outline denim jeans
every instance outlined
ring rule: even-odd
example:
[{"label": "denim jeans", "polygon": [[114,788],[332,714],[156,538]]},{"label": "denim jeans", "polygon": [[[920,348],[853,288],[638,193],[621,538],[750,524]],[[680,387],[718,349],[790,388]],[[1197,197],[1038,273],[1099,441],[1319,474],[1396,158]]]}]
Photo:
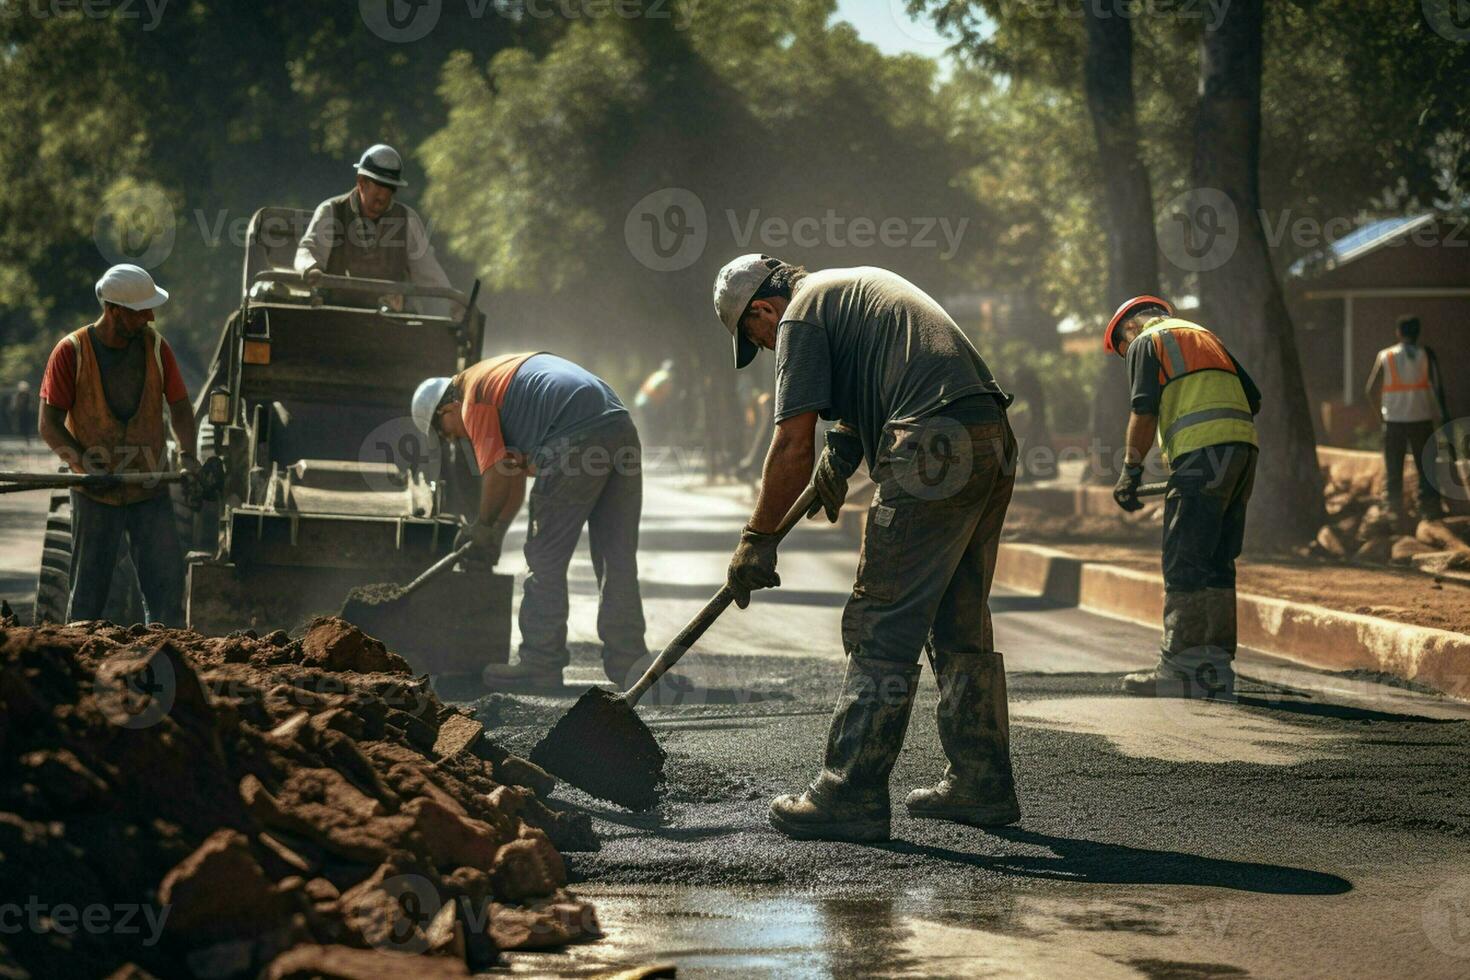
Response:
[{"label": "denim jeans", "polygon": [[184,627],[183,605],[185,566],[170,495],[165,489],[149,499],[126,505],[102,504],[76,491],[71,491],[72,523],[71,589],[67,618],[71,621],[101,618],[118,559],[118,552],[125,533],[144,599],[148,621]]},{"label": "denim jeans", "polygon": [[638,579],[637,556],[642,500],[641,445],[634,423],[624,414],[552,447],[543,455],[530,497],[530,526],[524,552],[528,568],[519,616],[522,663],[561,667],[567,665],[568,567],[585,525],[588,531],[592,562],[599,587],[598,634],[604,645],[604,659],[628,663],[646,655],[645,624]]}]

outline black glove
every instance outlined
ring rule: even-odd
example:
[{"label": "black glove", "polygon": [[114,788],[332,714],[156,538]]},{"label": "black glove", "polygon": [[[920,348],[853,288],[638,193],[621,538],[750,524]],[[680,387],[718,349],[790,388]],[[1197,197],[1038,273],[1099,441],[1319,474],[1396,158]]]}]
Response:
[{"label": "black glove", "polygon": [[1142,480],[1143,470],[1142,465],[1124,466],[1113,492],[1114,501],[1125,511],[1131,513],[1140,510],[1144,507],[1143,502],[1139,500],[1137,492]]},{"label": "black glove", "polygon": [[836,523],[839,512],[845,502],[850,477],[856,470],[862,459],[862,446],[860,438],[850,429],[840,425],[828,431],[826,438],[826,445],[813,478],[813,485],[817,491],[818,499],[807,512],[807,518],[812,518],[820,511],[824,511],[830,523]]},{"label": "black glove", "polygon": [[508,526],[505,522],[486,523],[479,521],[461,528],[455,542],[455,550],[467,543],[473,543],[474,547],[468,557],[485,562],[492,566],[497,565],[500,558],[504,539]]},{"label": "black glove", "polygon": [[733,554],[728,571],[728,585],[734,594],[737,606],[743,610],[748,606],[752,591],[780,586],[780,578],[776,571],[776,553],[780,538],[774,534],[757,532],[747,527],[742,531],[740,544]]}]

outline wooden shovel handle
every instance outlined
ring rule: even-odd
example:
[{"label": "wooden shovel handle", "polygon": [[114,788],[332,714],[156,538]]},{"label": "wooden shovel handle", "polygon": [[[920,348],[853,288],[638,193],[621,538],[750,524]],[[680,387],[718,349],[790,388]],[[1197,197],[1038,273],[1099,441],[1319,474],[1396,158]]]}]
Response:
[{"label": "wooden shovel handle", "polygon": [[[727,583],[712,597],[700,611],[666,646],[635,685],[621,696],[631,705],[636,705],[641,698],[702,636],[734,601],[734,593]],[[816,486],[808,486],[789,511],[775,533],[779,542],[799,523],[817,500]]]}]

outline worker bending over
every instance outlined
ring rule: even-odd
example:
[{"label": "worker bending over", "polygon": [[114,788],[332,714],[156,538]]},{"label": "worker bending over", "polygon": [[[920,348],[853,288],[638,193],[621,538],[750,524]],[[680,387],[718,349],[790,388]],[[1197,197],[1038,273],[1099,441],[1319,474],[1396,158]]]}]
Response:
[{"label": "worker bending over", "polygon": [[591,558],[600,591],[597,625],[607,677],[621,685],[635,663],[646,658],[645,623],[638,580],[637,555],[642,498],[641,447],[638,432],[618,396],[603,380],[568,360],[545,352],[504,355],[474,364],[453,378],[432,378],[420,385],[413,398],[412,415],[420,431],[440,437],[469,440],[483,480],[477,520],[464,533],[475,542],[477,556],[493,566],[499,559],[505,534],[525,498],[527,475],[535,474],[524,554],[528,568],[519,615],[520,663],[487,666],[482,677],[491,688],[559,689],[570,655],[567,647],[568,567],[584,526],[588,529]]},{"label": "worker bending over", "polygon": [[[168,469],[165,412],[170,421],[184,471],[196,474],[194,417],[188,393],[170,347],[151,326],[155,310],[169,298],[142,267],[125,264],[108,269],[94,289],[103,313],[98,320],[61,339],[50,355],[41,389],[39,434],[74,474],[158,473]],[[71,589],[67,615],[69,621],[101,618],[125,531],[149,620],[183,627],[184,562],[169,490],[161,483],[72,489]]]},{"label": "worker bending over", "polygon": [[1165,502],[1162,564],[1165,589],[1161,654],[1154,669],[1125,676],[1122,687],[1129,694],[1202,698],[1234,699],[1235,677],[1232,664],[1236,648],[1235,559],[1240,555],[1259,449],[1253,417],[1260,411],[1260,394],[1252,380],[1215,334],[1199,325],[1176,317],[1170,304],[1154,296],[1139,296],[1124,303],[1111,319],[1105,335],[1104,350],[1127,358],[1132,394],[1124,466],[1113,495],[1122,510],[1132,512],[1143,508],[1138,496],[1145,458],[1156,436],[1170,471]]},{"label": "worker bending over", "polygon": [[[807,272],[768,256],[749,254],[724,266],[715,283],[715,310],[733,337],[736,368],[745,368],[762,348],[776,351],[775,430],[765,462],[758,503],[729,565],[728,582],[743,609],[753,590],[780,585],[774,530],[813,479],[824,511],[835,522],[852,473],[866,460],[877,488],[868,517],[857,578],[842,619],[842,642],[849,658],[819,773],[804,793],[775,798],[768,814],[773,827],[790,837],[861,841],[886,840],[890,831],[889,777],[905,736],[920,670],[919,651],[927,651],[939,685],[938,725],[949,768],[937,785],[908,794],[911,815],[996,826],[1020,819],[1009,755],[1006,688],[1002,657],[994,648],[988,602],[1002,524],[1013,488],[1016,445],[1005,415],[1008,402],[984,361],[939,304],[901,276],[873,267]],[[817,418],[836,420],[813,477]]]},{"label": "worker bending over", "polygon": [[1413,455],[1418,475],[1418,512],[1421,519],[1432,520],[1443,517],[1443,505],[1435,482],[1438,448],[1435,432],[1438,423],[1442,423],[1443,389],[1438,363],[1431,348],[1419,345],[1420,323],[1418,317],[1404,316],[1397,324],[1398,343],[1379,351],[1365,386],[1365,391],[1370,403],[1377,402],[1383,422],[1383,449],[1386,473],[1386,503],[1395,516],[1403,513],[1403,471],[1405,450]]}]

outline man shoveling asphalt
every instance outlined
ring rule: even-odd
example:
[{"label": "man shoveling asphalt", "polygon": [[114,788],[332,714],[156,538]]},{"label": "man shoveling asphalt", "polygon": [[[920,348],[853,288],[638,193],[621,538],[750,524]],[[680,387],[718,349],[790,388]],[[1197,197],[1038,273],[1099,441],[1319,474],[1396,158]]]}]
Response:
[{"label": "man shoveling asphalt", "polygon": [[[886,840],[890,833],[889,777],[905,736],[919,674],[918,653],[927,650],[940,687],[939,733],[950,766],[936,786],[912,791],[906,802],[911,815],[998,826],[1020,819],[1009,756],[1007,702],[1002,656],[994,650],[988,599],[1001,529],[1013,488],[1016,445],[1004,412],[1008,401],[977,352],[938,303],[905,279],[879,268],[832,269],[812,274],[768,256],[752,254],[735,259],[719,272],[714,293],[716,312],[733,337],[736,368],[745,368],[762,348],[777,351],[776,430],[766,459],[759,501],[729,567],[729,583],[743,609],[753,590],[777,586],[775,528],[812,479],[828,519],[835,521],[853,471],[866,459],[876,485],[854,589],[845,610],[842,631],[848,662],[819,774],[804,793],[778,797],[769,808],[771,825],[790,837],[858,841]],[[812,478],[817,417],[838,421]]]},{"label": "man shoveling asphalt", "polygon": [[1121,305],[1105,332],[1105,350],[1127,358],[1132,392],[1125,465],[1113,493],[1125,512],[1143,508],[1137,494],[1147,453],[1156,436],[1170,470],[1165,506],[1163,547],[1164,607],[1160,660],[1153,669],[1124,677],[1124,692],[1141,695],[1234,699],[1233,661],[1236,647],[1235,560],[1242,550],[1247,506],[1251,493],[1259,450],[1253,417],[1260,410],[1260,394],[1250,377],[1213,332],[1176,316],[1167,301],[1142,295]]},{"label": "man shoveling asphalt", "polygon": [[530,525],[524,551],[528,569],[519,617],[521,638],[519,663],[486,667],[482,678],[489,688],[559,689],[567,662],[568,567],[584,526],[588,528],[593,567],[600,587],[598,626],[607,676],[618,685],[647,653],[636,557],[642,502],[641,446],[638,433],[619,397],[604,381],[568,360],[544,352],[500,356],[474,364],[455,377],[424,380],[413,397],[412,414],[417,427],[426,434],[470,440],[483,479],[478,520],[464,532],[477,544],[476,555],[493,566],[499,559],[504,536],[526,496],[526,476],[536,474],[530,498]]}]

